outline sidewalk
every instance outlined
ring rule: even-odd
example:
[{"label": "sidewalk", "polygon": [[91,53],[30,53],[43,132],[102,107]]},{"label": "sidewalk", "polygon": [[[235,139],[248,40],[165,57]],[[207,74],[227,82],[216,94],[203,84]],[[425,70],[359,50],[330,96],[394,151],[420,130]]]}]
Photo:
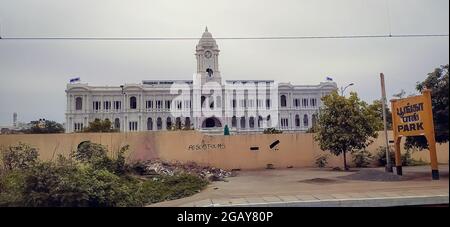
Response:
[{"label": "sidewalk", "polygon": [[[449,190],[448,165],[440,166],[441,180],[432,182],[429,171],[430,166],[410,167],[404,168],[404,179],[397,181],[347,180],[349,175],[355,174],[355,172],[337,172],[328,170],[312,169],[286,169],[251,171],[241,171],[237,177],[228,178],[229,182],[215,182],[209,185],[207,189],[191,197],[150,205],[154,206],[209,207],[232,206],[275,206],[279,207],[290,206],[317,207],[334,206],[341,206],[346,207],[353,206],[393,206],[449,204]],[[375,169],[382,172],[382,169]]]}]

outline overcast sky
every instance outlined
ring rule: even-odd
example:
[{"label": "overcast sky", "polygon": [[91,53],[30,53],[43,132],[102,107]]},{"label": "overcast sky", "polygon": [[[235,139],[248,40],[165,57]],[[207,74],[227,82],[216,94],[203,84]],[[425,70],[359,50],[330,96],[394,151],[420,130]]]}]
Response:
[{"label": "overcast sky", "polygon": [[[449,0],[443,0],[236,0],[129,0],[0,0],[0,35],[6,37],[200,37],[206,25],[215,37],[257,36],[304,36],[369,35],[403,34],[449,34]],[[94,85],[119,85],[125,83],[138,83],[146,79],[191,79],[196,67],[194,52],[197,41],[25,41],[0,40],[0,125],[11,125],[13,112],[17,112],[21,122],[42,118],[63,122],[66,102],[65,93],[66,84],[71,77],[81,77],[82,81]],[[414,91],[414,86],[436,67],[449,62],[449,37],[430,38],[396,38],[321,40],[224,40],[217,41],[221,52],[219,61],[223,79],[271,79],[298,84],[318,84],[327,76],[332,76],[339,86],[353,82],[357,84],[349,90],[357,91],[362,98],[369,102],[380,98],[379,73],[385,72],[388,97],[404,88],[409,93]]]}]

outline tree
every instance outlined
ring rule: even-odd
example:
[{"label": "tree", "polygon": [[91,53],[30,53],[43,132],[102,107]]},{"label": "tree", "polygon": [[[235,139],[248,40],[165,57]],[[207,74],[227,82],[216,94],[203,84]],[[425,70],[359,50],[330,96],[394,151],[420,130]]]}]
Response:
[{"label": "tree", "polygon": [[[436,142],[440,143],[444,143],[449,141],[449,70],[449,64],[436,68],[433,72],[429,73],[427,78],[423,82],[417,83],[416,88],[417,91],[422,92],[425,88],[431,89],[432,103],[433,120],[434,120]],[[417,148],[421,150],[428,148],[428,144],[426,138],[423,136],[416,136],[412,137],[406,137],[405,149]]]},{"label": "tree", "polygon": [[[367,107],[371,109],[371,111],[375,112],[382,120],[383,115],[382,102],[381,100],[374,100],[372,104]],[[392,115],[391,111],[387,105],[386,103],[386,112],[387,128],[388,130],[392,130]]]},{"label": "tree", "polygon": [[112,128],[112,124],[110,120],[108,119],[103,120],[97,119],[96,118],[93,122],[89,122],[89,126],[82,131],[87,132],[117,132],[117,130]]},{"label": "tree", "polygon": [[351,93],[349,98],[339,95],[336,91],[322,98],[323,106],[320,111],[320,115],[317,124],[317,132],[315,135],[315,140],[318,141],[321,149],[326,150],[337,156],[343,153],[344,163],[344,169],[348,170],[346,158],[346,153],[351,151],[364,149],[373,142],[372,138],[376,138],[378,135],[377,131],[381,129],[382,123],[380,116],[364,102],[359,99],[356,93]]},{"label": "tree", "polygon": [[37,134],[47,134],[58,133],[62,133],[65,131],[63,126],[61,124],[54,121],[53,121],[41,119],[37,121],[32,121],[30,124],[32,125],[30,129],[23,132],[26,132],[24,133]]}]

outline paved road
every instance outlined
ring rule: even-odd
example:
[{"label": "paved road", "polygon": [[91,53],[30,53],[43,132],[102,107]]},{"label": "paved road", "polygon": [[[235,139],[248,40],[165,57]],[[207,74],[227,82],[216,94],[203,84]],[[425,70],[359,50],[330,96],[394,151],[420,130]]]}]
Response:
[{"label": "paved road", "polygon": [[[441,181],[431,181],[430,166],[410,167],[404,167],[404,177],[408,180],[396,181],[350,180],[346,177],[356,172],[339,172],[326,169],[303,168],[297,169],[284,169],[249,171],[240,171],[237,177],[228,178],[228,182],[214,182],[203,191],[191,197],[150,205],[154,206],[282,206],[386,206],[419,205],[449,203],[449,167],[440,165]],[[384,171],[378,167],[376,170]]]}]

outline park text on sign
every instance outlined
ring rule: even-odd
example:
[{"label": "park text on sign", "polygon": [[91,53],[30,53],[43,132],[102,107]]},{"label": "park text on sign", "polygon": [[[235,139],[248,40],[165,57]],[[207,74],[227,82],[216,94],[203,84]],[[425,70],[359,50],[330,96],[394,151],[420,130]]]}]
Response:
[{"label": "park text on sign", "polygon": [[427,111],[425,111],[427,102],[423,96],[416,96],[408,98],[399,100],[393,103],[394,126],[396,131],[398,135],[405,136],[411,136],[424,135],[427,127],[429,127],[429,116],[427,116]]}]

